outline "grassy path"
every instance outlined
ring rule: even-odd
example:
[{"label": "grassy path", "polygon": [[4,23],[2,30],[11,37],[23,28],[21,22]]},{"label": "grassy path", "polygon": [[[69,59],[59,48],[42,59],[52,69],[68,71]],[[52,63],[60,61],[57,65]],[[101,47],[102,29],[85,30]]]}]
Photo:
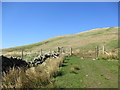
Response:
[{"label": "grassy path", "polygon": [[[119,62],[115,61],[111,61],[99,60],[94,60],[94,61],[91,59],[82,59],[75,57],[70,57],[66,58],[64,65],[60,69],[62,72],[64,74],[55,78],[55,86],[59,88],[117,88],[118,86],[118,70],[117,63]],[[80,70],[76,70],[75,72],[77,73],[71,73],[71,68],[75,67],[73,66],[76,66],[80,68]]]}]

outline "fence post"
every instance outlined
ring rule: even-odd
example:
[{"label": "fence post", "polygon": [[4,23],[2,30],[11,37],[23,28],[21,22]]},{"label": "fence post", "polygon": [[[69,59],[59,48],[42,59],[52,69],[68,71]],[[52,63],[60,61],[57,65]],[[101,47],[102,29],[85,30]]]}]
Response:
[{"label": "fence post", "polygon": [[23,58],[23,50],[22,48],[21,55],[22,60]]},{"label": "fence post", "polygon": [[58,47],[57,50],[58,53],[60,53],[60,47]]},{"label": "fence post", "polygon": [[72,48],[70,48],[70,55],[72,55]]},{"label": "fence post", "polygon": [[42,55],[42,49],[40,49],[40,55]]},{"label": "fence post", "polygon": [[63,53],[63,47],[61,47],[61,53]]},{"label": "fence post", "polygon": [[65,48],[64,49],[63,47],[62,52],[65,53]]},{"label": "fence post", "polygon": [[102,53],[105,54],[105,48],[103,44]]},{"label": "fence post", "polygon": [[50,50],[50,54],[52,54],[51,49]]},{"label": "fence post", "polygon": [[100,47],[96,46],[96,49],[95,52],[97,58],[99,55],[99,48]]}]

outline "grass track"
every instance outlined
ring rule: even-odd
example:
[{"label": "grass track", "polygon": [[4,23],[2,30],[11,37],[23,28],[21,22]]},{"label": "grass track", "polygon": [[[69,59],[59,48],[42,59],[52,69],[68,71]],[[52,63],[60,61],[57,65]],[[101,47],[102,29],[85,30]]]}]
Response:
[{"label": "grass track", "polygon": [[[118,61],[114,60],[115,61],[99,60],[86,59],[82,59],[72,56],[74,57],[70,57],[66,58],[64,65],[60,69],[63,73],[63,75],[61,76],[56,77],[55,80],[55,86],[58,88],[117,88],[118,86],[118,67],[117,65]],[[78,65],[80,69],[80,70],[75,71],[77,72],[77,74],[71,73],[70,74],[70,70],[74,65]]]}]

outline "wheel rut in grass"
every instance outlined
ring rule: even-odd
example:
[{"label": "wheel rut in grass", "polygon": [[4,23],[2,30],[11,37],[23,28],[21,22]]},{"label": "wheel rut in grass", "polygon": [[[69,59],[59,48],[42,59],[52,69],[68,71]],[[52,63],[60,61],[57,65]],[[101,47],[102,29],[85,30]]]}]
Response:
[{"label": "wheel rut in grass", "polygon": [[[60,71],[62,72],[62,75],[55,78],[54,77],[55,82],[55,86],[58,88],[111,88],[109,87],[113,88],[117,88],[117,80],[116,82],[117,78],[117,75],[118,71],[116,66],[112,66],[117,64],[117,62],[113,62],[115,61],[109,63],[109,61],[100,60],[96,60],[94,61],[91,59],[81,59],[77,57],[73,56],[69,57],[67,57],[63,65],[63,67],[60,67]],[[78,70],[74,70],[73,68],[78,68]],[[106,78],[110,77],[110,79],[109,80]],[[112,72],[113,71],[115,72]]]},{"label": "wheel rut in grass", "polygon": [[[81,71],[79,64],[80,66],[79,58],[75,57],[69,57],[67,58],[66,59],[64,63],[62,68],[61,66],[60,69],[63,74],[61,75],[63,76],[59,76],[55,78],[55,84],[57,88],[75,88],[73,87],[77,88],[80,88],[85,87],[85,83],[84,85],[82,78],[82,74],[81,76],[82,73],[80,73],[80,69]],[[72,72],[72,68],[74,68],[78,69],[74,71],[74,69]]]}]

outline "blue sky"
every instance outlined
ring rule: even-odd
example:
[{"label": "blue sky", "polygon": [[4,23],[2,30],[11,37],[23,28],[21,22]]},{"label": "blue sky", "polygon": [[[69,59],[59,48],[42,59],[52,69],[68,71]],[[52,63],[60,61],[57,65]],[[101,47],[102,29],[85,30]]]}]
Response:
[{"label": "blue sky", "polygon": [[15,2],[4,2],[2,5],[2,38],[3,44],[2,48],[7,48],[12,47],[25,45],[34,43],[49,39],[50,38],[58,36],[63,35],[73,34],[89,30],[91,29],[109,27],[117,27],[118,25],[118,3],[116,2],[55,2]]}]

